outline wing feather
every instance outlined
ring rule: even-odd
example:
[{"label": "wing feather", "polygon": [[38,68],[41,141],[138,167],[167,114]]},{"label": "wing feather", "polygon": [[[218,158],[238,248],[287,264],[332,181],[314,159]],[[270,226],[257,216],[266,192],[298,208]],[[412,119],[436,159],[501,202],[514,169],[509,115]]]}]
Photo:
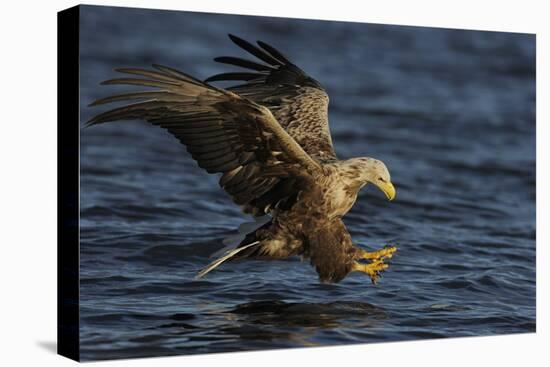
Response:
[{"label": "wing feather", "polygon": [[[118,120],[144,119],[167,130],[182,142],[200,167],[211,173],[221,173],[220,184],[246,212],[261,215],[265,213],[266,205],[260,206],[253,204],[280,183],[292,178],[294,182],[312,179],[323,172],[318,162],[309,156],[278,122],[269,109],[234,93],[208,85],[174,69],[154,64],[155,70],[149,70],[133,68],[122,68],[116,70],[126,74],[138,75],[144,78],[120,78],[108,80],[102,84],[122,84],[160,88],[155,90],[126,93],[99,99],[90,105],[100,105],[113,102],[137,101],[99,114],[88,121],[87,126]],[[294,194],[299,188],[294,185],[286,195]],[[279,195],[272,195],[275,202],[286,198]]]},{"label": "wing feather", "polygon": [[258,47],[233,35],[229,35],[230,39],[238,46],[268,65],[265,65],[252,61],[234,57],[221,57],[213,59],[218,62],[250,69],[257,73],[240,72],[216,74],[205,81],[242,81],[246,83],[227,88],[232,91],[259,104],[269,108],[279,123],[309,155],[318,161],[325,162],[332,161],[336,159],[329,128],[328,117],[328,108],[329,98],[320,83],[308,75],[274,47],[262,41],[257,41]]},{"label": "wing feather", "polygon": [[225,57],[218,57],[214,59],[214,61],[231,65],[238,66],[262,72],[269,71],[273,70],[273,68],[269,66],[261,64],[251,61],[235,57],[223,56]]}]

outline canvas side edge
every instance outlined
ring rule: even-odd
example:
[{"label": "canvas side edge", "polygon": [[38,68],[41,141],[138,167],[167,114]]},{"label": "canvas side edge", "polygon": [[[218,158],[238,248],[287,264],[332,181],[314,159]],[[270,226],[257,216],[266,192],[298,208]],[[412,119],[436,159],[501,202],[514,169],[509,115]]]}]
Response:
[{"label": "canvas side edge", "polygon": [[57,348],[58,354],[74,360],[80,361],[79,325],[79,173],[79,135],[80,131],[79,122],[79,31],[80,7],[76,6],[57,13],[57,81],[58,85],[57,106],[58,169],[57,174],[58,183],[57,256]]}]

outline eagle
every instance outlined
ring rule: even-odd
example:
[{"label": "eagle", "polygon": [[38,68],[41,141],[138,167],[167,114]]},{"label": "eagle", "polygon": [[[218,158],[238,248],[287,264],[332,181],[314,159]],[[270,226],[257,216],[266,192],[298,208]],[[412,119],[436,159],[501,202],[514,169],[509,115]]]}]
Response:
[{"label": "eagle", "polygon": [[[231,41],[258,60],[252,60],[229,56],[217,57],[214,61],[242,68],[242,71],[217,74],[203,81],[170,67],[153,64],[151,69],[135,68],[119,68],[114,70],[126,76],[104,81],[102,85],[130,85],[150,88],[101,98],[89,105],[95,106],[122,101],[126,104],[99,114],[89,120],[85,127],[120,120],[144,120],[165,129],[180,141],[200,167],[212,174],[221,174],[219,184],[244,211],[256,217],[267,216],[268,221],[245,236],[243,240],[197,274],[200,278],[228,260],[244,258],[279,259],[297,256],[310,261],[322,283],[338,283],[352,272],[365,273],[375,284],[396,250],[395,246],[385,246],[377,251],[369,252],[354,244],[342,218],[352,208],[360,190],[369,184],[377,186],[391,202],[397,195],[387,167],[381,160],[365,157],[340,160],[335,153],[329,129],[328,114],[329,97],[321,84],[307,74],[273,46],[258,40],[256,45],[230,34]],[[230,81],[237,85],[226,88],[215,87],[211,82]]]}]

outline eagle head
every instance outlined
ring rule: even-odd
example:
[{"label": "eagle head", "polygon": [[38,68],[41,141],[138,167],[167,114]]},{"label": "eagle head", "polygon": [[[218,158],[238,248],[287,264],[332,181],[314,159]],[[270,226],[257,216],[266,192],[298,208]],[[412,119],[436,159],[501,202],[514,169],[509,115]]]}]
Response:
[{"label": "eagle head", "polygon": [[346,162],[353,172],[361,187],[362,187],[369,183],[373,184],[383,192],[390,201],[394,199],[396,195],[396,189],[392,183],[390,174],[386,166],[382,161],[368,157],[363,157],[361,158],[354,158],[350,159]]}]

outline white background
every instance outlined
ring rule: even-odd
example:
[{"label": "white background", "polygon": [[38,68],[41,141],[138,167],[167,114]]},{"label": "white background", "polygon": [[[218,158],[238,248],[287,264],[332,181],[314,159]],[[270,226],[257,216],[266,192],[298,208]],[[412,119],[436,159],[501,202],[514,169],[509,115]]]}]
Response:
[{"label": "white background", "polygon": [[[56,326],[56,33],[56,12],[77,4],[71,1],[16,2],[2,1],[0,43],[0,92],[2,96],[0,107],[0,269],[1,273],[0,304],[0,366],[28,366],[72,365],[76,363],[55,354]],[[387,0],[310,2],[294,0],[213,1],[209,0],[167,1],[136,1],[93,1],[94,4],[280,16],[442,27],[537,33],[537,315],[537,333],[511,336],[467,338],[416,342],[398,342],[345,347],[312,348],[266,352],[239,353],[101,362],[103,366],[233,366],[293,366],[299,364],[337,365],[352,364],[357,366],[394,365],[453,366],[474,365],[518,366],[549,364],[548,340],[548,268],[541,265],[548,263],[548,209],[549,205],[548,158],[550,139],[547,121],[549,46],[548,10],[544,8],[545,1],[434,1],[391,1]]]}]

